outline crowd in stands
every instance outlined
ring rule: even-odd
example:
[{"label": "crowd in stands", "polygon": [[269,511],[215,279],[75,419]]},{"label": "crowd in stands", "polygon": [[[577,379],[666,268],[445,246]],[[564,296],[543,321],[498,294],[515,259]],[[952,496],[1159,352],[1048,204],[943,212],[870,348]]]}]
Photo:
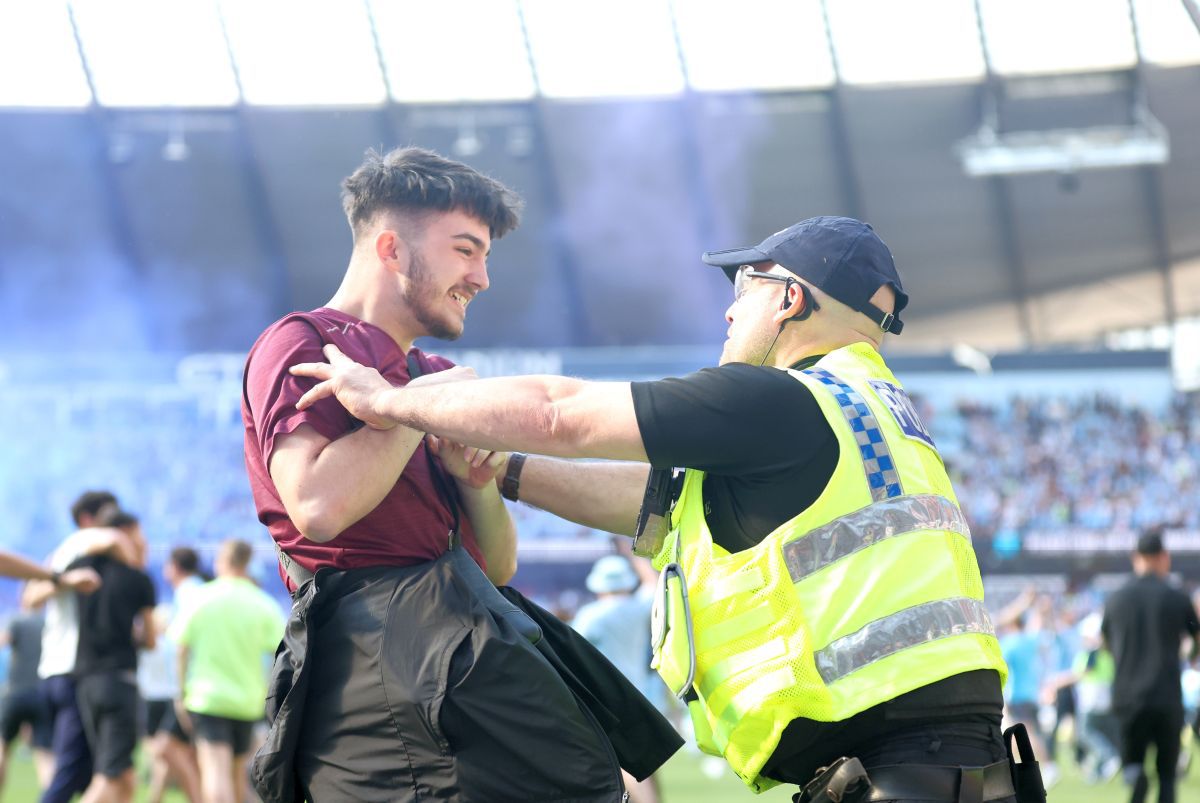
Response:
[{"label": "crowd in stands", "polygon": [[[1192,424],[1200,410],[1200,395],[1178,396],[1161,411],[1129,405],[1099,394],[1069,398],[1011,398],[987,404],[965,400],[952,409],[924,412],[950,468],[960,500],[977,537],[1001,539],[1009,533],[1066,527],[1137,530],[1156,525],[1200,528],[1200,508],[1190,503],[1200,489],[1200,428]],[[6,510],[4,542],[19,550],[36,546],[63,526],[61,514],[75,488],[103,485],[138,503],[152,547],[186,542],[215,543],[231,535],[255,541],[260,533],[243,468],[242,437],[237,395],[165,387],[150,395],[133,387],[124,392],[84,396],[5,399],[15,413],[0,424],[6,448],[0,451],[0,502]],[[522,506],[515,511],[523,540],[604,540],[604,536]]]},{"label": "crowd in stands", "polygon": [[1134,531],[1159,525],[1194,528],[1200,526],[1200,506],[1193,504],[1200,487],[1200,395],[1178,396],[1161,412],[1120,403],[1110,396],[1098,394],[1067,399],[1014,398],[991,404],[963,401],[954,410],[933,417],[932,425],[975,535],[993,536],[1035,528],[1079,527],[1100,531],[1118,529]]}]

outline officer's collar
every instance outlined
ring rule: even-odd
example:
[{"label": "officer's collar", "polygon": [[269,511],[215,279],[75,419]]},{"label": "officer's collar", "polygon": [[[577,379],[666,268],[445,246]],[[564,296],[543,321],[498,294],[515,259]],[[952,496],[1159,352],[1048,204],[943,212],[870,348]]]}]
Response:
[{"label": "officer's collar", "polygon": [[809,368],[825,356],[827,356],[823,354],[807,356],[789,366],[790,370],[803,370]]}]

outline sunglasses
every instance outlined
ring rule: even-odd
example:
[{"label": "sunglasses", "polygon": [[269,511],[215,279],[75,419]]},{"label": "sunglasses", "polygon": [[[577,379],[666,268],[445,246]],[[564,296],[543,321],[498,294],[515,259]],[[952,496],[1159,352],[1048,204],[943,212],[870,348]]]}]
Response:
[{"label": "sunglasses", "polygon": [[747,264],[739,267],[734,278],[734,301],[740,300],[748,289],[749,279],[762,279],[770,281],[782,282],[790,284],[796,280],[794,278],[756,270]]},{"label": "sunglasses", "polygon": [[734,276],[734,302],[740,301],[748,289],[749,280],[756,279],[785,283],[785,309],[787,305],[786,296],[792,284],[796,284],[801,290],[804,300],[804,306],[801,313],[797,315],[796,320],[804,320],[814,311],[819,310],[819,306],[806,285],[800,282],[793,277],[755,270],[749,265],[741,265]]}]

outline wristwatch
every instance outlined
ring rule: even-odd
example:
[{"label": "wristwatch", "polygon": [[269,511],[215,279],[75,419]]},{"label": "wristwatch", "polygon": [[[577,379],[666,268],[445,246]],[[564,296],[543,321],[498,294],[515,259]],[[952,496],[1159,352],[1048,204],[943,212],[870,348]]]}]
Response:
[{"label": "wristwatch", "polygon": [[500,490],[502,496],[511,501],[518,501],[519,479],[527,454],[515,452],[510,455],[505,473],[501,483]]}]

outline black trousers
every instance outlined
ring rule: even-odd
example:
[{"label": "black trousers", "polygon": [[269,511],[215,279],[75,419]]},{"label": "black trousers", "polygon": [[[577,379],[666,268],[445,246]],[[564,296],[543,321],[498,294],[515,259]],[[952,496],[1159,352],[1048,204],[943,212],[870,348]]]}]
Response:
[{"label": "black trousers", "polygon": [[319,574],[309,589],[301,589],[277,660],[267,710],[278,712],[266,744],[255,758],[255,788],[269,801],[304,798],[315,803],[450,800],[462,803],[520,801],[607,803],[621,800],[623,789],[616,756],[601,727],[539,650],[505,617],[490,611],[455,569],[456,556],[449,554],[417,567],[368,569]]},{"label": "black trousers", "polygon": [[1179,706],[1152,707],[1117,711],[1121,732],[1121,757],[1127,773],[1126,780],[1132,784],[1131,803],[1141,803],[1146,799],[1149,783],[1142,767],[1148,746],[1152,744],[1156,747],[1156,766],[1159,803],[1175,803],[1176,769],[1181,747],[1181,734],[1184,718],[1183,707]]}]

